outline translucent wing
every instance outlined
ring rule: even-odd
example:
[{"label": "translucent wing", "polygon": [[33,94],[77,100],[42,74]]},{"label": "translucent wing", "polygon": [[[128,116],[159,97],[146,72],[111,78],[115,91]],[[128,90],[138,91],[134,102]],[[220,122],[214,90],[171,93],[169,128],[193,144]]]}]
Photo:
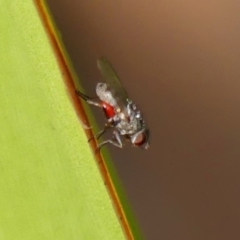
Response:
[{"label": "translucent wing", "polygon": [[128,95],[127,94],[120,82],[120,81],[115,71],[111,65],[106,59],[102,57],[103,58],[98,59],[97,62],[98,67],[105,78],[105,82],[109,85],[111,91],[119,106],[121,107],[125,107],[127,104]]}]

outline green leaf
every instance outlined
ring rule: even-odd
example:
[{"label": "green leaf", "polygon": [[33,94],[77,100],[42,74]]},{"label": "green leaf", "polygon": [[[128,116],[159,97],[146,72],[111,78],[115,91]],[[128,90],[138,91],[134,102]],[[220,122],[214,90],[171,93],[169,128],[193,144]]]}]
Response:
[{"label": "green leaf", "polygon": [[124,239],[123,233],[93,156],[89,148],[86,137],[67,92],[57,61],[35,7],[33,1],[0,1],[0,13],[1,17],[0,24],[1,33],[0,56],[0,127],[1,131],[0,138],[1,147],[0,152],[0,239],[13,240],[46,240],[50,239],[59,240],[75,239],[92,240],[113,240]]}]

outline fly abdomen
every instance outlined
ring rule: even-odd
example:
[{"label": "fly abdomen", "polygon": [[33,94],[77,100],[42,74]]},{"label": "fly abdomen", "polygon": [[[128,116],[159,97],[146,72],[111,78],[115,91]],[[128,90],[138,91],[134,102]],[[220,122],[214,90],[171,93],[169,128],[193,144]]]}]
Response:
[{"label": "fly abdomen", "polygon": [[116,115],[115,108],[111,106],[112,105],[105,103],[107,102],[102,102],[103,109],[105,114],[108,119],[111,118],[112,118]]},{"label": "fly abdomen", "polygon": [[98,83],[96,87],[96,93],[101,101],[106,103],[112,106],[113,107],[117,107],[117,103],[115,98],[113,97],[112,93],[109,89],[107,84],[105,83]]}]

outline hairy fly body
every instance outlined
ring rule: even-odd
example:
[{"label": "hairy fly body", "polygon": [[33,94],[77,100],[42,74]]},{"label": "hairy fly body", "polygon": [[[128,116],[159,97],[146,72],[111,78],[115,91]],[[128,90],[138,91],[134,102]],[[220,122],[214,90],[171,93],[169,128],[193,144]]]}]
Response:
[{"label": "hairy fly body", "polygon": [[102,108],[107,118],[107,122],[103,130],[98,133],[95,137],[98,139],[104,134],[107,129],[112,128],[113,130],[113,134],[112,138],[102,142],[98,145],[97,152],[105,145],[109,143],[117,147],[122,148],[123,146],[121,136],[124,136],[131,141],[132,145],[135,146],[142,147],[146,149],[149,147],[149,132],[141,113],[137,108],[136,104],[129,99],[127,94],[121,84],[117,75],[112,67],[108,61],[104,58],[100,58],[97,62],[98,67],[105,78],[105,82],[98,83],[96,87],[96,93],[99,100],[97,101],[80,92],[81,91],[76,91],[79,97],[83,99],[88,103],[95,106]]}]

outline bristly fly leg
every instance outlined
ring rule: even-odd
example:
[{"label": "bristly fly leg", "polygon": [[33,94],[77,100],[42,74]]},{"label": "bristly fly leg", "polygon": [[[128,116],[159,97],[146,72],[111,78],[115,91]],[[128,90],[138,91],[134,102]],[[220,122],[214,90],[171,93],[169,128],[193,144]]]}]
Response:
[{"label": "bristly fly leg", "polygon": [[95,135],[88,139],[88,143],[89,142],[93,139],[96,138],[94,139],[99,139],[109,128],[113,127],[111,122],[107,122],[102,130]]},{"label": "bristly fly leg", "polygon": [[[90,104],[92,104],[99,107],[103,107],[101,106],[100,105],[100,104],[91,100],[92,99],[94,98],[91,98],[81,92],[77,90],[75,90],[75,92],[78,96],[79,97],[80,97],[84,100]],[[91,126],[87,126],[85,123],[81,122],[82,125],[84,129],[90,129],[93,127]]]},{"label": "bristly fly leg", "polygon": [[113,130],[113,138],[102,142],[102,143],[98,145],[97,149],[95,150],[95,154],[99,153],[102,147],[106,145],[107,144],[111,144],[119,148],[122,148],[123,146],[121,138],[119,132],[115,130],[114,132]]},{"label": "bristly fly leg", "polygon": [[[90,104],[98,107],[103,108],[103,105],[100,103],[96,101],[92,100],[93,98],[94,100],[94,97],[90,97],[77,90],[76,89],[76,94],[88,103]],[[88,143],[89,142],[93,139],[95,138],[98,139],[106,132],[106,130],[112,127],[112,121],[110,118],[106,124],[105,123],[104,129],[99,132],[95,137],[95,135],[88,139]],[[95,98],[97,98],[96,96]],[[91,126],[90,128],[92,128]]]},{"label": "bristly fly leg", "polygon": [[88,103],[95,106],[102,108],[103,107],[102,104],[96,101],[92,100],[93,99],[95,98],[91,97],[90,97],[77,90],[76,89],[76,94]]}]

